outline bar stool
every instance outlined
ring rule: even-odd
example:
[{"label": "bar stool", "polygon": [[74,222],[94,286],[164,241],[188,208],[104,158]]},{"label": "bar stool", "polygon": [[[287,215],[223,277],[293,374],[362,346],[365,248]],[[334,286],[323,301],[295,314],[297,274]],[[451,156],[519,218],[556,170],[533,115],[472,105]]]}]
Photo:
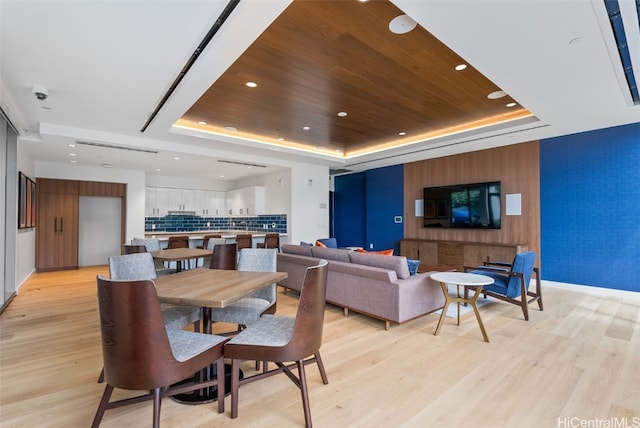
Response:
[{"label": "bar stool", "polygon": [[265,238],[263,243],[257,243],[257,248],[276,248],[279,253],[280,249],[279,233],[267,233],[266,235],[265,233]]},{"label": "bar stool", "polygon": [[238,234],[240,235],[236,235],[236,241],[238,250],[240,250],[244,248],[251,248],[253,247],[252,236],[251,234]]}]

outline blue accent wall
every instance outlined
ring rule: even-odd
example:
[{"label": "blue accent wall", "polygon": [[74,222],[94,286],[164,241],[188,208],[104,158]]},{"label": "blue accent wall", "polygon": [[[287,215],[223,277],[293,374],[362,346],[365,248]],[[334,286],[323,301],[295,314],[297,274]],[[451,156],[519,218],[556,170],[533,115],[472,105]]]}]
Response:
[{"label": "blue accent wall", "polygon": [[339,246],[360,246],[370,250],[369,244],[373,244],[375,251],[393,248],[395,254],[399,254],[399,245],[404,233],[403,223],[394,223],[394,217],[403,215],[404,169],[402,164],[336,177],[334,183],[334,234]]},{"label": "blue accent wall", "polygon": [[365,185],[366,179],[366,172],[334,177],[334,214],[333,218],[334,226],[334,234],[339,246],[359,246],[364,247],[366,239],[365,231],[366,225],[365,196],[366,197]]},{"label": "blue accent wall", "polygon": [[540,142],[541,252],[542,277],[547,280],[635,291],[640,291],[640,282],[638,278],[638,266],[640,262],[640,124],[628,125],[544,140]]},{"label": "blue accent wall", "polygon": [[404,169],[403,164],[366,171],[366,243],[365,248],[369,250],[369,244],[373,244],[373,249],[377,251],[389,249],[394,249],[394,254],[400,254],[400,240],[403,239],[404,231],[403,223],[394,223],[394,217],[399,216],[403,217],[404,211],[403,197],[404,193]]}]

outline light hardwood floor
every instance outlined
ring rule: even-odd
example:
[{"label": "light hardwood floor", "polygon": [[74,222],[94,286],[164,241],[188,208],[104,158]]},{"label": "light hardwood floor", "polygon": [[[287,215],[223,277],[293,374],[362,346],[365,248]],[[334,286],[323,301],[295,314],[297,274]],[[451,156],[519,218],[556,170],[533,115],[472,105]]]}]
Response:
[{"label": "light hardwood floor", "polygon": [[[480,309],[491,343],[484,343],[473,314],[465,315],[459,328],[448,318],[439,336],[433,336],[438,317],[431,314],[386,331],[382,322],[354,313],[345,318],[340,308],[327,306],[322,353],[330,384],[322,385],[316,366],[307,367],[313,421],[316,427],[572,427],[579,423],[627,422],[627,427],[640,427],[640,296],[631,293],[608,297],[580,292],[578,288],[545,287],[544,292],[545,312],[532,309],[530,322],[525,322],[518,307],[501,302],[489,303]],[[96,273],[107,273],[107,266],[32,275],[0,319],[0,427],[86,427],[90,425],[104,386],[95,382],[102,365],[95,282]],[[192,406],[178,404],[167,398],[162,403],[162,427],[292,427],[305,425],[299,391],[284,375],[241,387],[238,420],[229,419],[230,398],[226,398],[227,412],[219,415],[214,404]],[[106,411],[101,427],[134,427],[151,426],[151,402]],[[296,295],[278,293],[278,314],[294,314],[297,302]],[[244,368],[251,372],[252,363]]]}]

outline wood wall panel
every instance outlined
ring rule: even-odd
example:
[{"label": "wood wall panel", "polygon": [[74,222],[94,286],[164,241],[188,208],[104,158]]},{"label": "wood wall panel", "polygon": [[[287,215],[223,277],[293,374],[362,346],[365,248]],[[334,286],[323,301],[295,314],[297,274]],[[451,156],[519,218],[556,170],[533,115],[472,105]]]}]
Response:
[{"label": "wood wall panel", "polygon": [[[404,164],[404,209],[405,213],[404,238],[410,238],[487,243],[524,244],[531,250],[537,252],[538,266],[540,259],[540,234],[539,145],[537,141],[519,144]],[[501,230],[445,229],[423,228],[423,217],[415,217],[415,200],[423,198],[423,189],[427,187],[491,181],[501,181],[502,217]],[[521,193],[522,215],[516,216],[505,216],[506,207],[505,194]]]},{"label": "wood wall panel", "polygon": [[90,196],[113,197],[119,197],[124,198],[126,195],[126,184],[120,183],[99,182],[85,181],[78,182],[80,196]]}]

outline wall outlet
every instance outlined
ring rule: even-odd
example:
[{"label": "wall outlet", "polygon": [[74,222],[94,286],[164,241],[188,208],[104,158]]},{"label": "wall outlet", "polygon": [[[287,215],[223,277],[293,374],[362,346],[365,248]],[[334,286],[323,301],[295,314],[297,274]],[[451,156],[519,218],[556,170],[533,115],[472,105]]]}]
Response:
[{"label": "wall outlet", "polygon": [[207,226],[209,229],[210,225],[210,222],[207,222]]},{"label": "wall outlet", "polygon": [[151,227],[152,230],[155,230],[156,226],[155,224],[152,224]]},{"label": "wall outlet", "polygon": [[274,224],[273,222],[271,225],[272,228],[275,228],[276,226],[275,222]]},{"label": "wall outlet", "polygon": [[369,249],[373,249],[374,248],[373,243],[370,243],[369,245]]}]

